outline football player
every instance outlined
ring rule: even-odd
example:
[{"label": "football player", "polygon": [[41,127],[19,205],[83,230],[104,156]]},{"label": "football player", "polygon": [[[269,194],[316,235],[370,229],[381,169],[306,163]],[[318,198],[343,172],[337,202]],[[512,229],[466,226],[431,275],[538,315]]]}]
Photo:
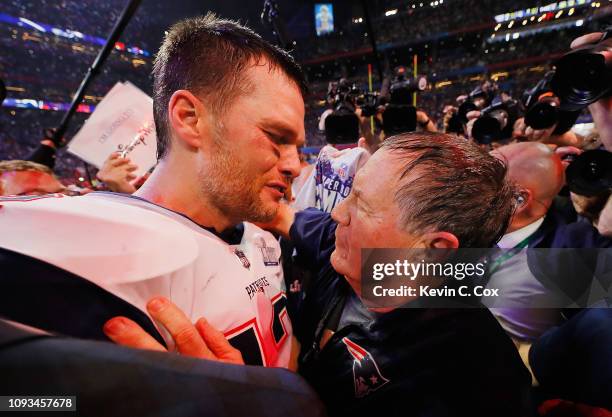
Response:
[{"label": "football player", "polygon": [[[294,331],[303,348],[299,358],[299,372],[314,386],[332,415],[438,416],[529,416],[528,403],[530,377],[511,341],[486,308],[408,308],[422,300],[407,300],[403,308],[368,309],[363,301],[361,248],[484,248],[493,245],[505,230],[513,208],[513,190],[506,180],[506,170],[502,163],[479,149],[475,144],[445,134],[415,133],[390,137],[356,175],[352,193],[330,215],[315,209],[294,213],[284,206],[271,228],[291,239],[297,251],[308,257],[315,277],[306,285],[295,287],[304,297],[299,309],[300,321]],[[182,337],[182,342],[210,347],[202,357],[223,360],[232,357],[232,349],[217,339],[208,343],[215,333],[199,321],[191,333],[193,339]],[[116,341],[134,347],[161,347],[130,322],[123,331],[114,335]],[[176,336],[184,335],[190,326],[185,317],[166,301],[162,313],[155,313],[159,320],[170,322]]]},{"label": "football player", "polygon": [[[272,235],[251,223],[271,221],[292,179],[299,174],[300,165],[297,148],[304,143],[304,79],[300,68],[286,52],[268,43],[243,25],[209,15],[180,21],[168,31],[154,64],[154,114],[157,133],[158,164],[148,180],[134,195],[99,193],[77,198],[45,198],[32,201],[4,201],[0,221],[8,229],[17,219],[38,219],[42,222],[21,220],[19,235],[38,243],[29,247],[12,234],[3,233],[0,242],[7,263],[11,252],[30,255],[80,276],[145,312],[145,304],[152,296],[163,295],[172,300],[194,320],[203,315],[238,348],[247,364],[289,367],[292,329],[285,306],[285,291],[278,244]],[[162,240],[161,227],[190,237],[172,248]],[[29,309],[38,317],[52,317],[57,306],[38,304]],[[0,313],[16,321],[22,321],[22,312],[9,311],[5,306]],[[81,337],[80,332],[61,323],[62,332]],[[12,266],[21,275],[26,274],[27,262]],[[87,322],[87,312],[75,311],[80,323]],[[57,330],[52,324],[27,323],[49,330]],[[54,241],[66,241],[70,235],[73,249]],[[109,310],[104,313],[105,320],[119,314]],[[101,326],[99,315],[90,327]],[[36,273],[44,283],[44,274]]]}]

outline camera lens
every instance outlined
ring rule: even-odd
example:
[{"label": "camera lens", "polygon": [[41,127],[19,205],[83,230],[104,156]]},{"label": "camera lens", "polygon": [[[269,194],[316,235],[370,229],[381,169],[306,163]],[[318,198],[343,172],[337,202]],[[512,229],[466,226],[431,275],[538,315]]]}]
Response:
[{"label": "camera lens", "polygon": [[561,100],[561,109],[575,111],[585,107],[610,93],[612,89],[612,54],[610,54],[610,46],[604,43],[595,48],[576,51],[566,54],[556,64],[557,70],[551,82],[552,88],[555,93]]},{"label": "camera lens", "polygon": [[601,83],[604,81],[605,73],[605,63],[602,55],[584,54],[579,67],[575,68],[575,80],[572,88],[578,92],[584,92],[583,94],[593,95],[594,96],[607,87]]},{"label": "camera lens", "polygon": [[525,116],[525,121],[526,125],[531,127],[534,129],[546,129],[552,127],[559,119],[559,112],[558,107],[551,102],[540,102],[533,105],[528,111]]},{"label": "camera lens", "polygon": [[500,138],[501,134],[502,127],[498,119],[490,116],[480,116],[474,123],[472,130],[472,136],[478,143],[483,144],[489,144],[493,141]]},{"label": "camera lens", "polygon": [[588,196],[594,196],[607,191],[612,187],[612,153],[602,150],[592,150],[584,152],[580,155],[567,167],[566,172],[567,183],[571,191],[577,194]]}]

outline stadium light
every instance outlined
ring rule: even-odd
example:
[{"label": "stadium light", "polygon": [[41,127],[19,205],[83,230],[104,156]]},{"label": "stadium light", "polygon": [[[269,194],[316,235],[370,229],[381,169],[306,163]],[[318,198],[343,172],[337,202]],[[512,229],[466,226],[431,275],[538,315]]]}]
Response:
[{"label": "stadium light", "polygon": [[560,10],[560,12],[559,10],[555,16],[555,19],[557,19],[562,16],[563,12],[563,10]]},{"label": "stadium light", "polygon": [[584,22],[582,19],[580,19],[575,22],[575,26],[578,27],[582,26]]},{"label": "stadium light", "polygon": [[513,24],[514,26],[514,21],[511,21],[508,25],[508,29],[512,28]]},{"label": "stadium light", "polygon": [[525,26],[527,23],[527,19],[526,19],[522,21],[522,25]]},{"label": "stadium light", "polygon": [[501,24],[497,24],[494,29],[496,31],[500,29],[501,28]]},{"label": "stadium light", "polygon": [[389,10],[385,12],[385,16],[387,17],[397,14],[398,10],[399,9],[391,9],[393,10]]},{"label": "stadium light", "polygon": [[568,13],[568,16],[572,16],[575,10],[574,8],[571,8]]}]

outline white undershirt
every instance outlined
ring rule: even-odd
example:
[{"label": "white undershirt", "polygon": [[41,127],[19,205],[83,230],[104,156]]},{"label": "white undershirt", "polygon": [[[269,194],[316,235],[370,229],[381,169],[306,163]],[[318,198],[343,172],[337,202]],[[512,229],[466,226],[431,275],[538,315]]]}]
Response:
[{"label": "white undershirt", "polygon": [[525,239],[533,234],[541,225],[544,221],[544,216],[530,224],[514,231],[503,236],[498,243],[498,246],[503,249],[510,249],[515,247],[519,243]]}]

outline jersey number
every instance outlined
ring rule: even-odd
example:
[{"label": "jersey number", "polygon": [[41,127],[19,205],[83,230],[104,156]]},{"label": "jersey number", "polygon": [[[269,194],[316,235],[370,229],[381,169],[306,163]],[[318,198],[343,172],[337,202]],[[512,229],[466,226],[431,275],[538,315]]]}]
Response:
[{"label": "jersey number", "polygon": [[[281,292],[271,299],[271,309],[272,316],[268,327],[263,329],[258,325],[256,317],[225,333],[225,335],[232,346],[241,351],[245,363],[249,365],[271,366],[275,365],[281,348],[288,336],[284,320],[287,320],[286,299],[285,295]],[[265,314],[260,314],[260,319],[265,317]]]}]

